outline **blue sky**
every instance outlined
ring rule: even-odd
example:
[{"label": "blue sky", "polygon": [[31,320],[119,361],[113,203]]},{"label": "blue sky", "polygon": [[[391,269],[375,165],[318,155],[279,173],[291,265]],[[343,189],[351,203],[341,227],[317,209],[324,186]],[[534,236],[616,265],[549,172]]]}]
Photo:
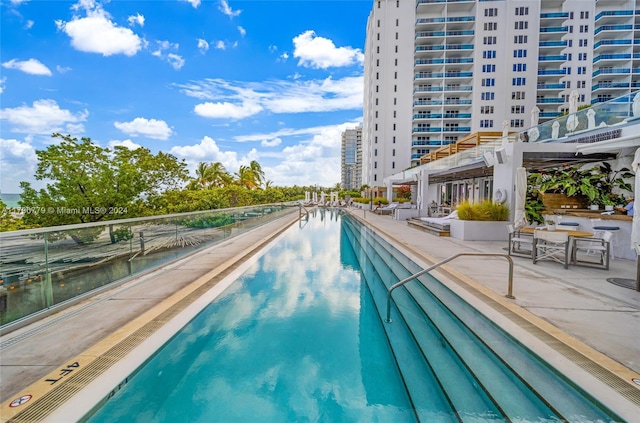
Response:
[{"label": "blue sky", "polygon": [[362,122],[363,51],[367,17],[373,2],[366,0],[304,0],[290,1],[257,0],[107,1],[81,0],[76,2],[20,0],[1,0],[0,113],[0,190],[6,193],[19,193],[19,181],[31,181],[36,188],[44,185],[33,178],[37,161],[35,152],[52,143],[51,133],[58,132],[88,138],[105,147],[121,144],[171,153],[187,162],[192,173],[198,162],[222,162],[229,172],[236,172],[239,166],[256,159],[262,166],[267,179],[280,186],[317,184],[331,187],[340,181],[340,133],[346,128],[351,128]]}]

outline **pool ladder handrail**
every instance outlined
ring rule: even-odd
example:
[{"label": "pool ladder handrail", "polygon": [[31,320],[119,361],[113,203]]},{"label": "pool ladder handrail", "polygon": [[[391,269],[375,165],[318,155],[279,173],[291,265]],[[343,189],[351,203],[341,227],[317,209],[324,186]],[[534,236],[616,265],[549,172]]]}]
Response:
[{"label": "pool ladder handrail", "polygon": [[[302,203],[299,203],[299,220],[302,220],[303,215],[306,215],[307,219],[309,218],[309,212],[304,206]],[[304,214],[303,212],[304,209]]]},{"label": "pool ladder handrail", "polygon": [[391,286],[388,290],[387,297],[387,307],[386,322],[391,323],[392,321],[390,317],[391,309],[392,292],[397,288],[418,277],[431,271],[432,270],[461,256],[488,256],[503,257],[507,259],[509,263],[508,276],[508,293],[504,296],[510,299],[516,299],[512,294],[513,282],[513,260],[509,255],[496,253],[458,253],[443,260],[408,277]]}]

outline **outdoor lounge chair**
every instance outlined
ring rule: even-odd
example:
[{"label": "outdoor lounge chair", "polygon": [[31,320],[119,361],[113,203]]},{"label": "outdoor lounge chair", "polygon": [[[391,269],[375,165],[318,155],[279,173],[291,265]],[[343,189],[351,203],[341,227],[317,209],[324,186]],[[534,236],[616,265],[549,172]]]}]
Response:
[{"label": "outdoor lounge chair", "polygon": [[427,226],[435,228],[441,230],[449,230],[450,226],[450,221],[453,219],[457,219],[458,215],[457,211],[455,210],[448,215],[444,217],[421,217],[420,220]]},{"label": "outdoor lounge chair", "polygon": [[389,214],[393,214],[393,212],[399,205],[399,203],[395,202],[393,202],[388,205],[384,207],[380,207],[373,211],[376,213],[382,215]]}]

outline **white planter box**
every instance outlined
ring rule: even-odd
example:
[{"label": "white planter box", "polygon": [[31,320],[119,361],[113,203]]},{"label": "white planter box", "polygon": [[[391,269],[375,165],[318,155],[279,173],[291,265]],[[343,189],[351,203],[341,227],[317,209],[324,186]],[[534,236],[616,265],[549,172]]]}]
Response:
[{"label": "white planter box", "polygon": [[452,219],[450,223],[450,236],[456,239],[474,241],[508,241],[508,230],[507,225],[510,223],[506,221],[472,221]]}]

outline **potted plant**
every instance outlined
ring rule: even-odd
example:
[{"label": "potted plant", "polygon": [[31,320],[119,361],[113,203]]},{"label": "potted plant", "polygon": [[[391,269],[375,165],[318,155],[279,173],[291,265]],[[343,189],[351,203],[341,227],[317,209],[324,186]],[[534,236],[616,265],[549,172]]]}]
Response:
[{"label": "potted plant", "polygon": [[463,240],[474,241],[478,240],[487,241],[504,241],[508,240],[508,232],[507,227],[509,216],[509,207],[505,204],[487,200],[480,202],[471,202],[467,201],[463,202],[457,206],[458,218],[450,221],[450,231],[451,237]]},{"label": "potted plant", "polygon": [[550,231],[555,231],[556,229],[556,223],[554,220],[548,219],[546,220],[545,221],[547,230]]}]

